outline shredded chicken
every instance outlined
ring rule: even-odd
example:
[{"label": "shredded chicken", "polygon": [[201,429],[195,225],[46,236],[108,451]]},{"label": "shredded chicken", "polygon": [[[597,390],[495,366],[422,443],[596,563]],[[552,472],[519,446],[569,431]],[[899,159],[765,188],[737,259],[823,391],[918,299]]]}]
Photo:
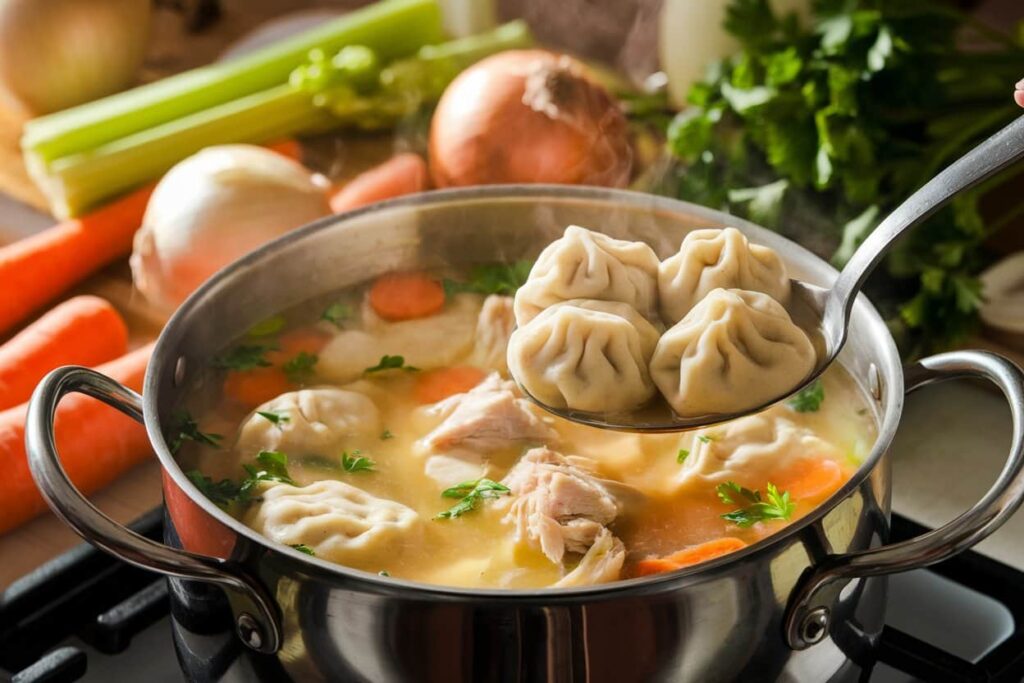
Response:
[{"label": "shredded chicken", "polygon": [[552,586],[560,588],[586,586],[619,580],[626,553],[622,542],[606,529],[602,529],[575,569],[558,581]]},{"label": "shredded chicken", "polygon": [[455,447],[481,452],[489,452],[505,447],[514,442],[546,443],[557,438],[557,433],[534,413],[528,401],[516,396],[514,383],[502,379],[495,372],[469,392],[453,396],[438,403],[429,410],[431,414],[446,416],[443,422],[423,438],[423,444],[430,450],[436,452],[447,451]]},{"label": "shredded chicken", "polygon": [[584,458],[567,457],[543,447],[533,449],[524,455],[502,482],[511,489],[515,498],[505,519],[516,526],[516,540],[526,540],[538,544],[543,553],[554,562],[561,562],[565,552],[585,553],[621,511],[621,504],[602,482],[587,466]]},{"label": "shredded chicken", "polygon": [[503,373],[507,371],[506,357],[509,340],[515,326],[515,319],[512,296],[490,295],[485,299],[477,321],[475,345],[472,358],[475,365]]}]

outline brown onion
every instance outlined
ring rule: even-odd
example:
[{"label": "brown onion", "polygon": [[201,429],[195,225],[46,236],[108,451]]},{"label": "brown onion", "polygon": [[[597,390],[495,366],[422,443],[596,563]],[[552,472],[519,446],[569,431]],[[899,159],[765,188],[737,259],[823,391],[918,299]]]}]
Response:
[{"label": "brown onion", "polygon": [[445,90],[433,118],[430,134],[430,163],[433,180],[438,187],[507,183],[551,183],[623,186],[629,181],[632,159],[626,121],[615,99],[602,87],[588,78],[582,64],[568,57],[540,50],[507,51],[482,60],[462,73]]}]

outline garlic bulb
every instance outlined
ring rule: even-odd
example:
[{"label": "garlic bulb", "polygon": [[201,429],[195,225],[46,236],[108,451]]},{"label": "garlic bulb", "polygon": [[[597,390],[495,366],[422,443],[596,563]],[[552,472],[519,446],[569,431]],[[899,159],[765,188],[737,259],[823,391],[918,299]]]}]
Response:
[{"label": "garlic bulb", "polygon": [[158,184],[150,200],[140,229],[136,234],[130,262],[135,286],[157,308],[172,310],[213,273],[259,246],[291,230],[329,214],[326,179],[312,174],[300,164],[262,147],[246,145],[226,145],[210,147],[182,161],[171,169]]}]

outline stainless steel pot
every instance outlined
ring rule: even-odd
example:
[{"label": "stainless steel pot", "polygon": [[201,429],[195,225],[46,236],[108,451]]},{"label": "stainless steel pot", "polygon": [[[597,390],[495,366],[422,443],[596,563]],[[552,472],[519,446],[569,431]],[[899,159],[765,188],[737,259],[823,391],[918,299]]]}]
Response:
[{"label": "stainless steel pot", "polygon": [[[625,238],[645,240],[664,256],[677,249],[683,235],[696,227],[732,225],[781,253],[793,276],[826,286],[837,276],[831,267],[801,247],[773,233],[724,214],[677,201],[628,192],[552,186],[508,186],[429,193],[324,220],[286,236],[222,271],[184,304],[162,333],[149,367],[142,397],[91,370],[65,367],[50,374],[35,392],[28,418],[27,444],[32,472],[51,508],[83,537],[118,558],[171,576],[174,630],[180,661],[192,679],[241,680],[493,681],[804,680],[855,679],[872,664],[872,647],[882,627],[887,574],[932,564],[973,545],[997,528],[1024,499],[1024,377],[1015,365],[993,354],[973,350],[942,354],[903,368],[883,320],[863,296],[855,304],[849,341],[839,359],[871,398],[880,427],[876,445],[856,476],[820,508],[774,536],[725,558],[675,573],[580,589],[523,591],[467,590],[414,583],[343,568],[267,541],[213,505],[188,481],[168,450],[163,429],[210,357],[255,323],[284,308],[391,270],[533,257],[570,222]],[[1013,441],[1005,468],[989,493],[970,510],[942,528],[911,541],[888,546],[890,501],[889,447],[900,419],[904,393],[936,381],[967,376],[987,378],[1005,393],[1013,416]],[[73,391],[91,395],[145,423],[162,466],[168,526],[166,545],[144,539],[104,516],[73,487],[60,465],[53,438],[53,410],[62,396]]]}]

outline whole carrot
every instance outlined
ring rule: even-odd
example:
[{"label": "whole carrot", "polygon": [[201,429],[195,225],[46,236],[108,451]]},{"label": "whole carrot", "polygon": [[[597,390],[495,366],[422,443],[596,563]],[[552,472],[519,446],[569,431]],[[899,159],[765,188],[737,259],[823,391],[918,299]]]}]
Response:
[{"label": "whole carrot", "polygon": [[339,213],[380,201],[427,190],[428,186],[428,172],[426,163],[419,155],[412,153],[403,153],[359,175],[347,183],[331,197],[330,204],[333,211]]},{"label": "whole carrot", "polygon": [[70,299],[51,310],[0,347],[0,411],[28,401],[35,386],[48,371],[63,365],[94,366],[119,357],[127,351],[128,331],[125,322],[111,304],[99,297],[84,295]]},{"label": "whole carrot", "polygon": [[[56,442],[63,466],[77,487],[87,494],[107,484],[131,467],[148,457],[151,451],[145,428],[125,415],[93,398],[77,393],[64,398],[57,409],[55,424]],[[0,470],[4,473],[0,480],[0,535],[35,517],[46,508],[30,474],[24,444],[25,424],[27,405],[23,404],[0,412]],[[136,390],[140,389],[153,345],[149,345],[98,367],[98,371]]]}]

